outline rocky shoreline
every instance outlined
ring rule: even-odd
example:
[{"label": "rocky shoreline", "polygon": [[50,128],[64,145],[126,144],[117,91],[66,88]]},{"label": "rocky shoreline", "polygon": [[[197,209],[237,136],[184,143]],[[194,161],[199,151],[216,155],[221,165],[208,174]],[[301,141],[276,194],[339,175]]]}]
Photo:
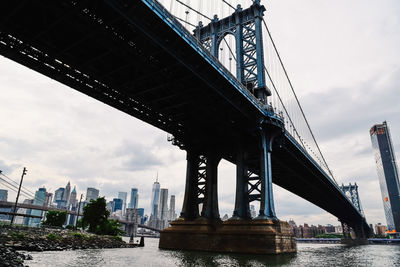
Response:
[{"label": "rocky shoreline", "polygon": [[123,241],[121,237],[95,235],[90,233],[65,229],[51,228],[40,228],[18,227],[2,226],[4,227],[0,227],[0,266],[24,266],[23,264],[24,260],[32,259],[30,255],[18,252],[19,251],[59,251],[64,250],[87,249],[118,248],[123,248],[136,247],[138,244],[129,244]]}]

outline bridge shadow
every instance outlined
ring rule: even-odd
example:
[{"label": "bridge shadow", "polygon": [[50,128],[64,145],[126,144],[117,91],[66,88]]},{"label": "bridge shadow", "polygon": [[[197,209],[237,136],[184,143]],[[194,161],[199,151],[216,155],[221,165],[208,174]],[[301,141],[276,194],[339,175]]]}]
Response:
[{"label": "bridge shadow", "polygon": [[164,252],[168,251],[171,254],[168,256],[176,258],[177,262],[181,262],[181,266],[249,266],[275,266],[290,265],[294,262],[296,257],[296,253],[275,255],[259,255],[249,254],[227,253],[215,253],[211,252],[191,251],[172,251],[164,250]]}]

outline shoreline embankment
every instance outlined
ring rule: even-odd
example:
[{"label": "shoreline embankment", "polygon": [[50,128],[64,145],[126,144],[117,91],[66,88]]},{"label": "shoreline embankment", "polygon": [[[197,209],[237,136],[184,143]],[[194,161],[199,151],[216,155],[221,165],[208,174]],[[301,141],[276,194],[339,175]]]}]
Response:
[{"label": "shoreline embankment", "polygon": [[121,248],[129,248],[139,246],[136,244],[131,244],[124,242],[120,236],[115,236],[97,235],[77,230],[72,230],[60,228],[36,228],[20,226],[0,226],[0,266],[23,266],[24,260],[28,260],[32,257],[27,253],[30,251],[58,251],[65,250],[88,249]]}]

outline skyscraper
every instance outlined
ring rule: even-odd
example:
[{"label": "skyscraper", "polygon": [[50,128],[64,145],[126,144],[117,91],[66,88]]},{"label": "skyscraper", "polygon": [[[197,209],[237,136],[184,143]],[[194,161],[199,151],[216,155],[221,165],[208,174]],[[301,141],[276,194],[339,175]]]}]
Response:
[{"label": "skyscraper", "polygon": [[90,202],[90,200],[96,200],[99,196],[99,190],[94,188],[87,188],[87,191],[86,198],[85,202]]},{"label": "skyscraper", "polygon": [[77,204],[77,195],[76,188],[75,185],[70,195],[69,200],[69,204],[71,204],[74,208]]},{"label": "skyscraper", "polygon": [[118,199],[121,199],[122,201],[122,213],[125,213],[127,198],[127,192],[118,192]]},{"label": "skyscraper", "polygon": [[163,188],[162,190],[161,188],[160,195],[159,212],[159,216],[160,220],[165,221],[169,220],[168,219],[168,207],[167,203],[168,199],[168,189]]},{"label": "skyscraper", "polygon": [[67,205],[69,204],[69,201],[71,189],[70,182],[68,182],[65,189],[63,196],[63,200],[66,201]]},{"label": "skyscraper", "polygon": [[113,201],[113,206],[112,211],[115,212],[118,210],[122,210],[122,206],[123,200],[118,198],[114,198]]},{"label": "skyscraper", "polygon": [[[35,197],[33,201],[33,205],[36,205],[41,206],[45,205],[46,199],[46,188],[42,187],[44,188],[39,188],[35,193]],[[40,219],[38,218],[31,218],[29,222],[30,227],[31,226],[38,227],[40,224]],[[42,211],[40,210],[32,210],[31,213],[31,215],[40,216],[42,216]]]},{"label": "skyscraper", "polygon": [[168,220],[173,221],[171,220],[175,220],[176,216],[175,211],[175,195],[171,195],[170,198],[169,215],[169,216]]},{"label": "skyscraper", "polygon": [[382,124],[375,124],[370,130],[370,134],[375,157],[376,165],[380,184],[381,192],[384,208],[388,229],[391,232],[395,231],[399,234],[400,230],[400,185],[397,166],[393,147],[389,129],[385,120]]},{"label": "skyscraper", "polygon": [[[0,201],[7,201],[8,195],[8,190],[2,189],[0,189]],[[10,220],[10,216],[8,215],[0,214],[0,221],[5,220]],[[3,212],[10,212],[12,211],[11,208],[7,207],[8,208],[1,208],[0,206],[0,211]]]},{"label": "skyscraper", "polygon": [[0,201],[7,201],[8,197],[8,190],[2,189],[0,189]]},{"label": "skyscraper", "polygon": [[134,209],[138,208],[138,200],[139,196],[138,193],[138,189],[136,188],[132,188],[131,191],[131,196],[129,206],[129,208],[134,208]]},{"label": "skyscraper", "polygon": [[58,203],[56,202],[63,200],[63,196],[64,194],[65,188],[60,187],[60,188],[57,189],[54,194],[54,202]]},{"label": "skyscraper", "polygon": [[152,219],[156,219],[158,218],[159,208],[158,204],[159,206],[160,189],[160,185],[157,178],[156,182],[154,182],[152,189],[151,208],[151,216],[154,218]]}]

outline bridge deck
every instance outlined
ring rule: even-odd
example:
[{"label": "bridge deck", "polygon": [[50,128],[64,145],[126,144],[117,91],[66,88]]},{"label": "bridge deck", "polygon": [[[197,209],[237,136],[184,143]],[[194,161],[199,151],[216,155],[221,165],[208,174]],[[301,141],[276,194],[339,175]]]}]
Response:
[{"label": "bridge deck", "polygon": [[[208,146],[221,146],[228,148],[243,140],[258,155],[258,134],[255,130],[260,120],[271,115],[223,70],[221,66],[211,60],[209,55],[204,55],[201,49],[192,43],[194,39],[176,22],[167,17],[157,8],[153,11],[148,7],[155,4],[152,0],[132,1],[49,1],[13,1],[9,0],[0,2],[0,53],[9,58],[152,125],[173,134],[184,141],[187,145],[214,142]],[[283,145],[276,144],[272,153],[273,169],[273,182],[290,191],[306,199],[350,224],[362,221],[366,230],[368,225],[348,199],[312,158],[308,156],[295,140],[287,133],[283,139]],[[229,152],[222,156],[231,162],[235,162],[235,156]],[[253,172],[259,172],[254,165]]]}]

